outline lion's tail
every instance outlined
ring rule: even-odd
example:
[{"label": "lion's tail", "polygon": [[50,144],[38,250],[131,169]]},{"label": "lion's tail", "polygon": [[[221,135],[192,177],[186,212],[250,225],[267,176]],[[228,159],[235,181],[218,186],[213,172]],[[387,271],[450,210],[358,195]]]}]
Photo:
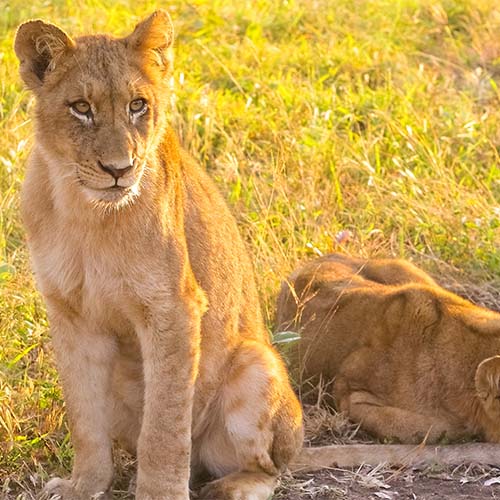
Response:
[{"label": "lion's tail", "polygon": [[493,465],[500,465],[500,444],[484,443],[470,443],[455,445],[366,445],[362,444],[348,445],[337,445],[303,448],[297,458],[288,466],[292,472],[310,471],[323,468],[340,467],[356,467],[364,464],[375,465],[384,463],[389,465],[404,466],[426,463],[433,463],[443,465],[458,465],[463,463],[470,462]]}]

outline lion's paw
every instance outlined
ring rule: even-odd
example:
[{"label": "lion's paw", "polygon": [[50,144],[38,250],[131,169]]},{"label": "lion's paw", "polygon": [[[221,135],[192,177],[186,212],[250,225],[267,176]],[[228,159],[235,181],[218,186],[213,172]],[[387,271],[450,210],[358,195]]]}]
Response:
[{"label": "lion's paw", "polygon": [[210,483],[201,489],[197,498],[199,500],[243,500],[240,496],[236,496],[234,492],[228,491],[220,484],[215,481]]},{"label": "lion's paw", "polygon": [[[246,480],[243,473],[238,479],[238,473],[224,478],[213,481],[209,483],[200,490],[197,500],[266,500],[271,497],[274,489],[275,478],[269,476],[261,475],[266,477],[266,481],[260,481],[259,475],[256,475],[248,474],[249,478]],[[234,475],[238,480],[233,479]]]},{"label": "lion's paw", "polygon": [[71,481],[59,478],[52,478],[45,486],[38,500],[110,500],[111,496],[106,492],[98,492],[94,494],[86,495],[79,493],[74,487]]}]

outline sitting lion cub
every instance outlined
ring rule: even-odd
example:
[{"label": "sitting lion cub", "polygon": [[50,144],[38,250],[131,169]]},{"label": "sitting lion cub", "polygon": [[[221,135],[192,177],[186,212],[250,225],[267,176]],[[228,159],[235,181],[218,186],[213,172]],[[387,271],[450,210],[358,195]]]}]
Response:
[{"label": "sitting lion cub", "polygon": [[206,173],[181,149],[167,121],[171,90],[168,84],[172,67],[173,28],[167,12],[158,11],[142,22],[125,39],[99,35],[72,39],[56,26],[37,20],[20,25],[14,42],[23,80],[36,96],[35,140],[22,193],[22,208],[34,270],[47,306],[56,358],[65,397],[75,454],[71,480],[54,479],[47,484],[46,493],[67,500],[109,497],[113,477],[112,440],[138,455],[137,499],[188,500],[188,479],[203,471],[218,479],[205,487],[199,498],[215,499],[266,500],[273,490],[277,475],[302,446],[301,408],[290,386],[283,363],[270,344],[260,312],[252,268],[235,223],[224,202]]},{"label": "sitting lion cub", "polygon": [[441,288],[425,273],[407,262],[399,260],[362,260],[340,255],[329,255],[311,262],[294,272],[282,288],[278,303],[277,321],[280,329],[294,328],[301,332],[301,339],[294,353],[301,371],[301,379],[322,377],[333,381],[333,394],[338,408],[368,431],[380,437],[396,438],[406,443],[415,443],[426,437],[429,444],[443,438],[456,439],[478,434],[487,441],[500,442],[500,315],[475,305]]}]

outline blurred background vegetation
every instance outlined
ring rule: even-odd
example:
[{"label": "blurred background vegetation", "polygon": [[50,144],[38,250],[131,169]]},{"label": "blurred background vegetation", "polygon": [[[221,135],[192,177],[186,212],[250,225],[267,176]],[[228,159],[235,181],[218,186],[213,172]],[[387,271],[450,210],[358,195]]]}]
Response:
[{"label": "blurred background vegetation", "polygon": [[109,32],[118,36],[127,35],[141,18],[158,7],[169,9],[177,29],[176,66],[172,79],[171,119],[184,144],[210,171],[233,210],[254,261],[263,305],[270,330],[279,283],[301,260],[336,250],[364,256],[397,256],[409,258],[441,278],[500,289],[500,166],[500,8],[497,1],[335,0],[234,0],[190,1],[110,0],[44,1],[0,0],[0,479],[0,498],[9,498],[24,489],[20,498],[32,498],[26,491],[47,475],[69,468],[71,457],[62,401],[52,358],[43,303],[35,290],[19,215],[19,191],[32,138],[32,97],[22,88],[11,43],[18,23],[37,16],[58,24],[73,36],[90,32]]}]

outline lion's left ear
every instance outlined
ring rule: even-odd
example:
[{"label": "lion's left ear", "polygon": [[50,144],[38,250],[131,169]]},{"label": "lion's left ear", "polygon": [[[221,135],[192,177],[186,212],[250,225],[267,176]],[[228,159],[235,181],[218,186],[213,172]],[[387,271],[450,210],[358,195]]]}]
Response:
[{"label": "lion's left ear", "polygon": [[140,52],[151,55],[150,61],[158,65],[162,71],[168,72],[171,71],[173,63],[173,54],[172,47],[174,39],[174,31],[172,22],[168,13],[161,9],[156,11],[143,21],[136,26],[132,34],[124,39],[126,44],[131,50]]}]

